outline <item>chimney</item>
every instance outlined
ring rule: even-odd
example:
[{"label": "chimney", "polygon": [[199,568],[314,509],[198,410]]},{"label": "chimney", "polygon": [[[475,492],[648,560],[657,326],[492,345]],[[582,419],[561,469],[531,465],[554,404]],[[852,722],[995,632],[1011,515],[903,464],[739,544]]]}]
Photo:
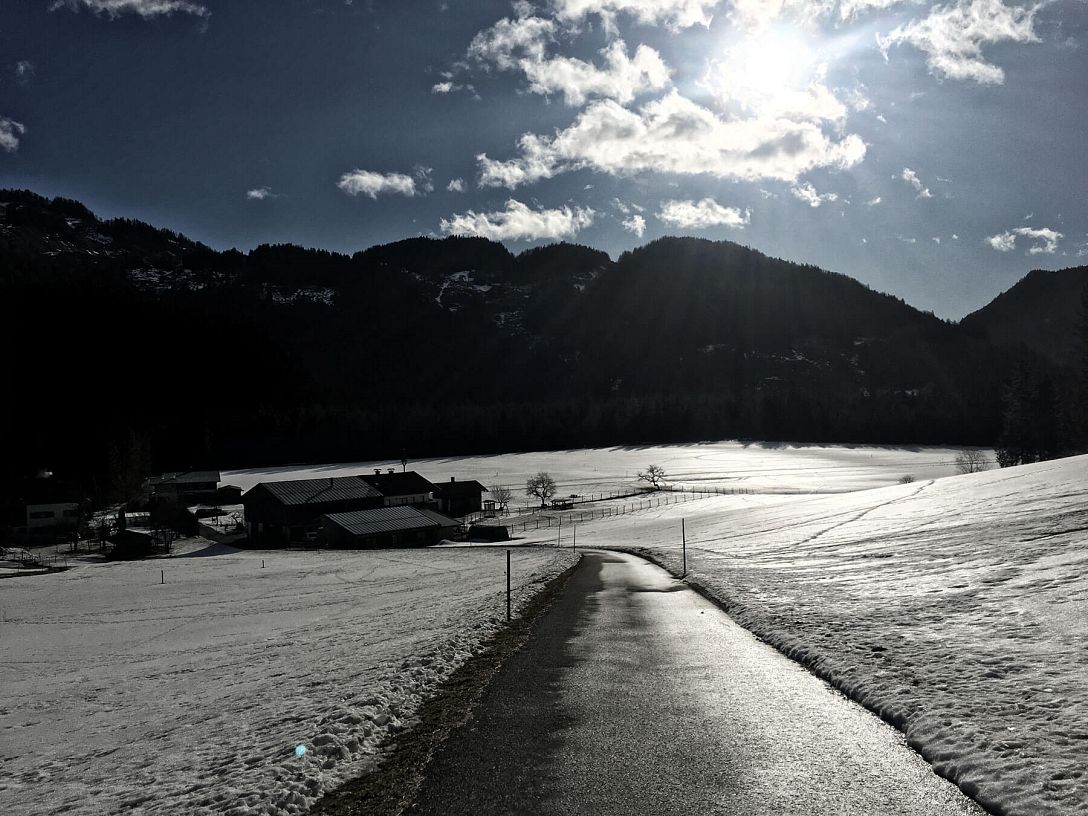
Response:
[{"label": "chimney", "polygon": [[455,477],[451,476],[450,478],[450,482],[453,483],[455,482]]},{"label": "chimney", "polygon": [[374,473],[375,471],[375,475],[381,475],[381,468],[375,468]]},{"label": "chimney", "polygon": [[388,474],[393,474],[395,471],[395,469],[393,468],[388,468],[387,471]]}]

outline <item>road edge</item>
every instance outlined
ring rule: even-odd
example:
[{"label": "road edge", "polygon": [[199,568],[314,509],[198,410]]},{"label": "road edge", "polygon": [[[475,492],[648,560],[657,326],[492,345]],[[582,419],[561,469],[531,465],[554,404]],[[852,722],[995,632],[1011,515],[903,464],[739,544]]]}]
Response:
[{"label": "road edge", "polygon": [[433,695],[423,702],[416,714],[414,725],[383,746],[384,757],[375,768],[324,793],[307,812],[313,816],[398,816],[412,800],[433,754],[454,730],[471,718],[472,712],[486,687],[508,657],[518,651],[528,640],[535,625],[559,595],[582,560],[580,553],[577,561],[545,584],[525,605],[519,615],[483,642],[481,650],[471,657],[440,684]]}]

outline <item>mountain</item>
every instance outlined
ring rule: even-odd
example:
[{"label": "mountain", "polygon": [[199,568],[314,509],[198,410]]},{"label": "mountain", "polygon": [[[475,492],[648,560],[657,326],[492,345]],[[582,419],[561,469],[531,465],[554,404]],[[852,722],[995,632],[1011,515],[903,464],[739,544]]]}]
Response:
[{"label": "mountain", "polygon": [[1053,271],[1034,270],[987,305],[965,317],[960,325],[995,343],[1025,347],[1056,365],[1066,367],[1074,365],[1080,354],[1078,327],[1082,311],[1088,307],[1088,266]]},{"label": "mountain", "polygon": [[991,442],[999,430],[1001,385],[1008,372],[1006,356],[977,331],[940,320],[842,275],[775,259],[731,242],[666,237],[613,260],[593,248],[561,243],[515,253],[481,238],[410,239],[346,255],[285,245],[219,252],[172,232],[125,219],[100,220],[77,202],[0,190],[0,363],[11,389],[7,467],[21,471],[41,465],[106,478],[119,464],[178,468],[544,448],[739,437],[888,443]]}]

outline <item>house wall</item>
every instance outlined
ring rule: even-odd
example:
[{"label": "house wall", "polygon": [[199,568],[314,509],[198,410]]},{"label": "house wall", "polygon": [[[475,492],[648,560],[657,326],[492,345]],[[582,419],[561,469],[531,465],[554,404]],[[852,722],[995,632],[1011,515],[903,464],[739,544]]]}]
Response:
[{"label": "house wall", "polygon": [[29,530],[36,530],[65,528],[74,529],[78,523],[78,503],[58,503],[27,505],[26,510],[26,525]]}]

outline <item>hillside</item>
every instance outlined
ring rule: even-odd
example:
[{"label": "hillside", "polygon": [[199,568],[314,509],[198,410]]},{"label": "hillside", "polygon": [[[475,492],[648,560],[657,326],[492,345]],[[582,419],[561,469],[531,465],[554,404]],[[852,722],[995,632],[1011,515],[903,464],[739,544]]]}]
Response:
[{"label": "hillside", "polygon": [[1060,270],[1034,270],[1013,286],[982,308],[966,316],[961,322],[962,326],[996,343],[1025,347],[1060,366],[1073,366],[1080,357],[1079,335],[1076,330],[1088,301],[1088,265]]},{"label": "hillside", "polygon": [[12,405],[9,476],[41,465],[87,477],[147,461],[156,467],[215,466],[529,449],[739,437],[823,441],[991,443],[996,436],[1006,360],[975,332],[942,321],[844,276],[774,259],[735,243],[666,237],[615,260],[591,248],[559,243],[514,255],[501,245],[480,238],[410,239],[346,255],[285,245],[218,252],[171,232],[124,219],[100,220],[77,202],[0,190],[0,273],[3,371],[22,396]]},{"label": "hillside", "polygon": [[1088,690],[1084,685],[1088,555],[1085,546],[1088,512],[1082,502],[1088,457],[1080,456],[1018,467],[831,496],[782,500],[760,495],[722,496],[578,525],[578,546],[634,549],[664,564],[677,575],[681,570],[680,523],[686,520],[688,580],[719,601],[736,621],[896,726],[930,764],[995,814],[1006,816],[1058,816],[1088,812],[1088,790],[1082,783],[1084,742],[1088,733]]}]

